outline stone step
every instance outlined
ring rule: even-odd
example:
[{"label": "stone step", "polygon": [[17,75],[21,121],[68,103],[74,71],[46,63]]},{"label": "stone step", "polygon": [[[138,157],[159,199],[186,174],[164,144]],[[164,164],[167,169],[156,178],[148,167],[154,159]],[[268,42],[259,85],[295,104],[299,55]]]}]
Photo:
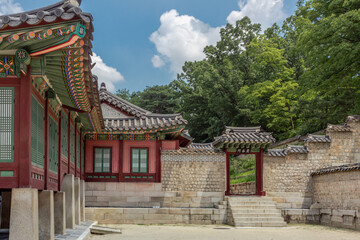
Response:
[{"label": "stone step", "polygon": [[232,207],[230,208],[235,210],[242,209],[277,209],[275,205],[274,204],[270,205],[251,205],[235,204],[237,205],[233,205],[229,206]]},{"label": "stone step", "polygon": [[246,201],[255,202],[272,202],[272,198],[264,197],[231,197],[227,199],[229,200],[228,201],[232,203],[233,202],[242,202]]},{"label": "stone step", "polygon": [[239,223],[235,223],[235,227],[285,227],[286,225],[286,223],[282,221],[278,221],[276,222],[249,222]]},{"label": "stone step", "polygon": [[283,221],[285,220],[281,217],[238,217],[234,218],[235,223],[246,222],[274,222]]},{"label": "stone step", "polygon": [[238,202],[234,203],[230,203],[230,206],[240,206],[238,205],[245,206],[271,206],[276,207],[276,204],[273,202]]},{"label": "stone step", "polygon": [[232,212],[236,214],[245,214],[249,213],[254,214],[270,214],[272,213],[277,214],[277,213],[281,214],[281,211],[278,209],[264,209],[260,208],[258,209],[254,208],[250,209],[246,208],[240,208],[236,209],[232,208]]},{"label": "stone step", "polygon": [[281,213],[259,213],[261,214],[245,213],[247,214],[241,213],[233,212],[233,214],[232,214],[235,219],[242,218],[251,217],[249,218],[256,217],[277,217],[282,218],[282,217]]}]

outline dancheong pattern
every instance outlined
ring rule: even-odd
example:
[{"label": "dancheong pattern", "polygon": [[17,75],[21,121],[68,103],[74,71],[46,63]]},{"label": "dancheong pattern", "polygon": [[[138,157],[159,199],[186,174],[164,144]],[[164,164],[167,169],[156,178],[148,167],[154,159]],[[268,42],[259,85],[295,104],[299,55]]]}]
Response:
[{"label": "dancheong pattern", "polygon": [[5,77],[11,75],[9,76],[14,76],[15,74],[15,61],[14,57],[4,56],[5,57],[0,57],[0,75],[1,77]]}]

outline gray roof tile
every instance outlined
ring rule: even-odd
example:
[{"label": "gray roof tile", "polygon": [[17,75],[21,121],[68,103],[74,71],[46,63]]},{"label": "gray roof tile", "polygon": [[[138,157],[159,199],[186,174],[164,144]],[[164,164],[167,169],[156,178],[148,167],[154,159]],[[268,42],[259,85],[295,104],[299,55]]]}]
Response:
[{"label": "gray roof tile", "polygon": [[[168,128],[175,127],[179,125],[186,125],[187,121],[183,118],[181,114],[159,114],[150,112],[135,105],[127,101],[122,99],[106,90],[106,86],[102,82],[100,90],[100,98],[101,102],[105,102],[122,111],[127,113],[133,116],[120,116],[114,117],[114,115],[107,115],[104,111],[103,113],[105,125],[105,130],[110,131],[132,131],[145,130],[163,128]],[[112,111],[118,112],[114,108]]]},{"label": "gray roof tile", "polygon": [[221,136],[217,137],[215,137],[214,145],[216,145],[220,143],[220,142],[227,143],[244,143],[259,144],[257,143],[263,144],[267,144],[274,143],[275,139],[272,137],[272,133],[270,133],[262,131],[260,127],[232,127],[226,126],[226,128],[224,132]]},{"label": "gray roof tile", "polygon": [[304,141],[307,142],[314,142],[325,143],[329,143],[331,142],[331,138],[327,135],[318,135],[308,134]]},{"label": "gray roof tile", "polygon": [[319,169],[311,174],[312,176],[317,175],[325,174],[335,172],[353,171],[357,171],[360,170],[360,163],[355,163],[351,164],[346,164],[344,165],[331,167]]}]

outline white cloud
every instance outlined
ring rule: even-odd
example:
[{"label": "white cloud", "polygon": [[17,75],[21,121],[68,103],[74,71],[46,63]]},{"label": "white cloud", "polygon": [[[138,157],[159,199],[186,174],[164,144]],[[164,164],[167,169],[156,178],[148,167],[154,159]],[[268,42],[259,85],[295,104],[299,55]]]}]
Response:
[{"label": "white cloud", "polygon": [[163,59],[162,60],[161,56],[157,55],[154,55],[152,59],[151,58],[152,63],[155,68],[159,68],[165,65],[165,63]]},{"label": "white cloud", "polygon": [[158,67],[164,65],[165,62],[169,62],[170,66],[170,71],[176,73],[181,72],[181,69],[185,61],[191,61],[200,60],[204,58],[203,50],[205,46],[215,44],[220,38],[219,31],[221,27],[214,28],[192,16],[186,15],[181,15],[174,9],[167,12],[163,13],[160,19],[161,26],[154,32],[150,35],[150,41],[154,43],[159,54],[153,56],[152,60],[154,67]]},{"label": "white cloud", "polygon": [[14,1],[12,0],[0,0],[0,15],[5,15],[9,14],[16,13],[24,12],[23,8],[21,7],[20,3],[14,3]]},{"label": "white cloud", "polygon": [[232,11],[227,18],[227,21],[232,24],[235,24],[236,21],[241,19],[246,16],[250,18],[253,23],[260,23],[263,30],[270,26],[274,23],[284,19],[287,15],[283,10],[283,0],[240,0],[238,4],[240,11]]},{"label": "white cloud", "polygon": [[98,77],[98,79],[99,83],[103,82],[106,84],[107,90],[112,92],[116,90],[114,84],[125,80],[123,76],[116,68],[108,66],[103,62],[102,58],[95,53],[93,53],[92,60],[93,63],[96,63],[95,67],[92,69],[92,73]]}]

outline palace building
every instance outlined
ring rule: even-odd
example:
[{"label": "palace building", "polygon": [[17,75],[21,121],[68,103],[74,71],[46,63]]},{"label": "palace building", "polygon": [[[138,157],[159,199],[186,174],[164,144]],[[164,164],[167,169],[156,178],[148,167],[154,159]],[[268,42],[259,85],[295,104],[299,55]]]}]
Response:
[{"label": "palace building", "polygon": [[[0,16],[0,190],[2,198],[1,213],[1,228],[9,229],[9,239],[54,239],[55,234],[63,234],[88,220],[104,223],[168,223],[231,224],[237,226],[285,226],[284,216],[306,222],[311,215],[315,221],[319,214],[304,213],[303,209],[309,210],[315,195],[321,200],[321,195],[313,194],[311,173],[320,168],[357,162],[359,147],[359,116],[350,116],[345,125],[329,126],[326,136],[307,136],[304,144],[266,151],[275,141],[271,133],[264,132],[260,127],[224,127],[224,132],[210,143],[193,143],[193,139],[186,130],[187,122],[181,114],[159,114],[148,111],[122,99],[107,90],[106,85],[90,71],[94,66],[91,60],[94,27],[92,14],[81,11],[81,0],[64,0],[50,6],[22,13]],[[250,167],[231,179],[232,163],[246,161]],[[345,143],[349,146],[343,155],[333,152]],[[286,212],[290,209],[302,209],[300,216]],[[319,170],[314,175],[318,176],[329,172]],[[346,166],[352,172],[360,168]],[[250,179],[243,182],[237,180],[245,177]]]}]

